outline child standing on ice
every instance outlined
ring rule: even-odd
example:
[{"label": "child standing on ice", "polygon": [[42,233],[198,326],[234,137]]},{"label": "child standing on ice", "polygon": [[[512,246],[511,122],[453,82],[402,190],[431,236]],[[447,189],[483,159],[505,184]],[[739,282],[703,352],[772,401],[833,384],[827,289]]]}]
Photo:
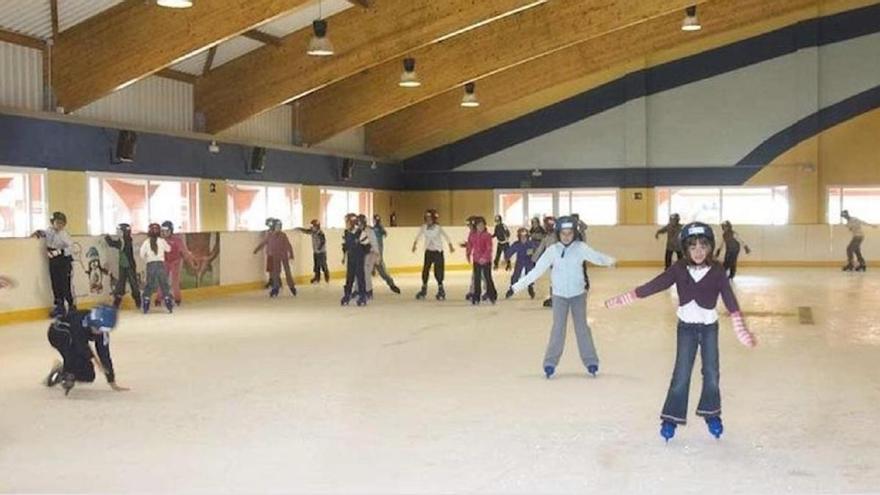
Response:
[{"label": "child standing on ice", "polygon": [[592,337],[591,330],[587,323],[585,281],[582,266],[585,261],[604,266],[609,266],[617,263],[614,258],[594,250],[584,242],[575,240],[577,224],[571,217],[561,217],[556,221],[555,228],[559,241],[554,244],[548,245],[532,271],[512,285],[513,293],[519,292],[535,282],[545,272],[552,267],[551,275],[553,322],[550,339],[544,358],[544,372],[548,379],[554,374],[564,348],[567,320],[570,311],[573,321],[581,359],[590,374],[596,377],[599,367],[599,361]]},{"label": "child standing on ice", "polygon": [[[737,268],[737,262],[741,246],[747,255],[751,252],[749,246],[742,241],[737,233],[733,228],[731,222],[725,221],[721,224],[722,230],[722,236],[725,252],[722,265],[726,272],[729,279],[734,279]],[[721,247],[718,247],[715,253],[716,258],[720,257]]]},{"label": "child standing on ice", "polygon": [[165,263],[165,256],[171,249],[168,243],[160,237],[161,231],[160,225],[156,223],[151,223],[148,228],[148,237],[140,247],[140,256],[146,261],[146,282],[142,302],[142,309],[145,314],[149,313],[151,297],[159,287],[165,295],[164,302],[169,313],[173,312],[173,304]]},{"label": "child standing on ice", "polygon": [[[527,274],[533,269],[535,264],[532,257],[539,244],[529,239],[529,230],[523,227],[518,229],[517,234],[517,240],[506,250],[505,257],[507,266],[510,266],[510,258],[516,257],[515,265],[511,277],[511,287],[508,291],[505,297],[511,297],[513,293],[512,285],[518,282],[521,276]],[[533,300],[535,296],[534,285],[530,284],[528,288],[529,295]]]},{"label": "child standing on ice", "polygon": [[677,336],[677,353],[671,382],[661,416],[661,434],[667,441],[673,437],[677,425],[686,423],[688,398],[692,371],[698,347],[701,355],[703,381],[701,397],[696,410],[696,415],[704,417],[711,434],[718,438],[722,435],[718,334],[718,315],[716,307],[719,294],[730,313],[736,335],[740,342],[749,347],[756,346],[756,340],[747,328],[731,286],[723,268],[712,256],[715,244],[714,233],[708,225],[695,221],[683,227],[680,234],[680,244],[684,251],[684,257],[651,281],[631,291],[607,300],[604,305],[609,308],[630,304],[639,298],[644,298],[664,290],[675,284],[679,298]]},{"label": "child standing on ice", "polygon": [[473,263],[473,296],[471,300],[473,305],[480,305],[482,289],[482,281],[485,280],[488,300],[494,304],[497,299],[497,294],[492,277],[492,243],[493,235],[486,231],[486,220],[482,217],[478,217],[474,220],[475,230],[470,233],[467,241],[466,254],[467,259]]}]

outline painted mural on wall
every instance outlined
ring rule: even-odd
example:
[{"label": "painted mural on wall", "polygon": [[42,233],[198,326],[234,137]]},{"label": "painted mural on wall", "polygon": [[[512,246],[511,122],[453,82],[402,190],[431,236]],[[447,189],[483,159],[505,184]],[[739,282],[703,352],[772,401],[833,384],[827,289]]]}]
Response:
[{"label": "painted mural on wall", "polygon": [[[77,298],[86,297],[106,297],[111,295],[116,284],[119,274],[119,250],[109,246],[103,237],[75,237],[72,251],[73,263],[73,274],[72,281],[74,294]],[[181,274],[181,289],[187,289],[220,285],[219,255],[220,251],[220,233],[188,233],[178,235],[182,237],[190,256],[184,256]],[[137,283],[142,289],[145,279],[145,265],[137,253],[141,245],[146,239],[146,235],[133,235],[133,244],[137,266]]]}]

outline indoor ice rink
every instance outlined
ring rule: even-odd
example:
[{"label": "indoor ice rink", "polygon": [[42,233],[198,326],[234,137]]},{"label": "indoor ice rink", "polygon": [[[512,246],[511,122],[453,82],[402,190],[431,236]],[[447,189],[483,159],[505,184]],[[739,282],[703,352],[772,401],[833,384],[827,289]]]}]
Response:
[{"label": "indoor ice rink", "polygon": [[880,1],[860,0],[0,0],[0,493],[639,494],[880,494],[880,111]]}]

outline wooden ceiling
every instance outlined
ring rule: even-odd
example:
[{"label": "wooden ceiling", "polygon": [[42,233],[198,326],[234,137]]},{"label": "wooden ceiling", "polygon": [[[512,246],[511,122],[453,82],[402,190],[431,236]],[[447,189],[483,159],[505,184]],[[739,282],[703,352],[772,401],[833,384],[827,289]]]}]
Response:
[{"label": "wooden ceiling", "polygon": [[[366,125],[368,152],[378,156],[401,159],[459,139],[559,101],[634,69],[648,67],[659,52],[697,51],[724,40],[724,36],[755,25],[773,29],[781,23],[877,2],[856,0],[347,0],[357,6],[328,17],[329,35],[337,53],[331,57],[311,57],[305,54],[312,27],[304,27],[280,38],[257,30],[261,25],[315,4],[315,0],[198,0],[192,8],[182,10],[158,8],[153,1],[127,0],[59,33],[57,25],[57,0],[47,0],[52,4],[53,58],[52,82],[59,104],[69,112],[154,73],[194,83],[195,110],[203,115],[208,132],[216,133],[281,104],[297,101],[299,129],[305,143],[318,143],[348,129]],[[259,41],[263,46],[213,68],[217,45],[238,35]],[[404,57],[415,57],[422,84],[418,89],[397,87]],[[201,75],[185,74],[168,68],[198,51],[207,54]],[[688,34],[679,30],[686,6],[698,5],[703,31]],[[464,83],[476,81],[481,107],[468,109],[459,107]],[[0,29],[0,40],[46,48],[41,40]]]}]

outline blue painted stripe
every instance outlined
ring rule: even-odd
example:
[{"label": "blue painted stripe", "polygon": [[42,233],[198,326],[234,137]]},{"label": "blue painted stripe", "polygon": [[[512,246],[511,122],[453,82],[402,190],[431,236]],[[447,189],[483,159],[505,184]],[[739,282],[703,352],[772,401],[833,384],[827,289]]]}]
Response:
[{"label": "blue painted stripe", "polygon": [[792,53],[804,48],[820,46],[880,32],[880,3],[870,6],[820,18],[806,20],[771,32],[654,67],[634,72],[563,101],[478,133],[461,140],[426,152],[403,161],[404,169],[409,172],[450,170],[523,142],[572,124],[630,101]]}]

